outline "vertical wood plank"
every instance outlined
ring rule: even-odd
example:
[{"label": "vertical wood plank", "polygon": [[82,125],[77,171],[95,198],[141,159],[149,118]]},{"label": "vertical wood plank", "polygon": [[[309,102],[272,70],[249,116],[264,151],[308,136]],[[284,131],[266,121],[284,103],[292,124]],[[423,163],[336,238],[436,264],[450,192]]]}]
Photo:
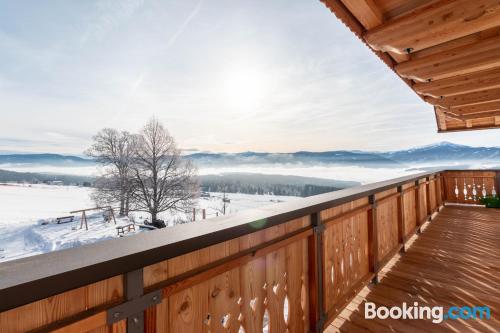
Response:
[{"label": "vertical wood plank", "polygon": [[405,237],[406,233],[405,226],[405,214],[404,210],[405,208],[404,199],[403,188],[402,186],[398,186],[397,190],[399,194],[397,198],[397,213],[398,219],[397,223],[398,227],[398,243],[403,245],[402,250],[404,253],[405,249],[404,245],[406,241]]},{"label": "vertical wood plank", "polygon": [[379,268],[378,265],[378,247],[379,249],[378,242],[378,235],[377,210],[375,195],[371,195],[369,198],[369,202],[372,206],[372,209],[368,211],[369,238],[369,262],[370,272],[377,273]]},{"label": "vertical wood plank", "polygon": [[421,181],[417,180],[415,182],[415,206],[416,222],[416,226],[418,229],[416,230],[420,231],[421,222],[422,218],[421,213],[420,186],[420,182]]},{"label": "vertical wood plank", "polygon": [[322,295],[321,288],[323,288],[322,281],[321,283],[323,273],[320,264],[323,253],[323,247],[322,240],[323,236],[321,232],[318,232],[321,224],[319,213],[315,213],[311,215],[311,225],[315,228],[315,232],[312,236],[308,237],[308,265],[309,269],[308,273],[309,287],[308,285],[309,295],[309,323],[310,331],[318,333],[322,331],[321,322],[324,309],[323,308],[324,301]]}]

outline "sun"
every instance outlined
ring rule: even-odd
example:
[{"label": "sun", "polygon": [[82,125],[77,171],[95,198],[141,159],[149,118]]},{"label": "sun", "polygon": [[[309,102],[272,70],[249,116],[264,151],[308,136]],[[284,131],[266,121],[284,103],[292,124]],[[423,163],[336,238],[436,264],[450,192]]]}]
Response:
[{"label": "sun", "polygon": [[262,105],[268,92],[270,81],[269,77],[262,71],[256,68],[246,67],[240,67],[226,72],[222,77],[221,83],[221,95],[223,104],[230,109],[237,111],[249,111],[258,109],[260,105]]}]

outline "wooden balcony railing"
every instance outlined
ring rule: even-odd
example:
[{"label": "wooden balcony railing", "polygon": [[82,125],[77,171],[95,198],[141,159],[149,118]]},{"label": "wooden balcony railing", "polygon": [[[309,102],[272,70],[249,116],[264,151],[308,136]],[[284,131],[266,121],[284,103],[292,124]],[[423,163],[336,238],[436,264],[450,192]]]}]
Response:
[{"label": "wooden balcony railing", "polygon": [[[59,332],[173,332],[177,333],[222,332],[320,332],[341,311],[363,286],[377,279],[377,273],[394,254],[405,249],[405,241],[439,210],[445,199],[454,201],[451,188],[456,172],[441,171],[419,174],[274,205],[217,218],[174,227],[0,264],[0,332],[52,331]],[[491,187],[493,174],[498,183],[497,173],[463,171],[457,181],[465,179],[482,180]]]},{"label": "wooden balcony railing", "polygon": [[444,194],[447,202],[466,204],[479,204],[481,198],[488,196],[495,196],[499,194],[500,178],[500,174],[496,171],[490,171],[479,170],[475,171],[448,171],[445,173],[444,184]]}]

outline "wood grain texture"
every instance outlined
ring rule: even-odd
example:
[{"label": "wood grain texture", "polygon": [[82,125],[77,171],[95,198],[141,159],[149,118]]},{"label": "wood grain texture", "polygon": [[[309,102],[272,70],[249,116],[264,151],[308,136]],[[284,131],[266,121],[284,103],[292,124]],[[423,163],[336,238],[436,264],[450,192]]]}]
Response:
[{"label": "wood grain texture", "polygon": [[[445,207],[404,254],[395,257],[388,267],[381,272],[381,280],[379,284],[370,286],[361,291],[325,332],[420,332],[485,332],[492,333],[500,331],[500,319],[494,315],[500,308],[500,299],[497,294],[500,283],[500,277],[491,267],[500,267],[500,257],[497,252],[500,239],[500,214],[497,210],[474,207]],[[364,319],[364,302],[373,302],[378,306],[399,306],[404,302],[411,305],[415,301],[424,306],[443,306],[446,312],[451,306],[479,304],[490,307],[492,315],[491,320],[448,320],[438,324],[432,323],[430,319],[418,320]]]},{"label": "wood grain texture", "polygon": [[376,50],[387,52],[391,51],[403,54],[409,49],[416,51],[424,49],[484,30],[498,26],[500,15],[500,2],[493,0],[460,0],[456,1],[442,0],[425,7],[416,10],[371,30],[365,35],[365,39],[370,46]]},{"label": "wood grain texture", "polygon": [[[0,332],[3,333],[25,332],[43,327],[53,323],[59,321],[104,304],[119,300],[123,297],[123,286],[121,276],[118,276],[76,289],[42,300],[0,313]],[[86,322],[87,327],[95,328],[103,324],[101,317],[94,317],[93,319]]]}]

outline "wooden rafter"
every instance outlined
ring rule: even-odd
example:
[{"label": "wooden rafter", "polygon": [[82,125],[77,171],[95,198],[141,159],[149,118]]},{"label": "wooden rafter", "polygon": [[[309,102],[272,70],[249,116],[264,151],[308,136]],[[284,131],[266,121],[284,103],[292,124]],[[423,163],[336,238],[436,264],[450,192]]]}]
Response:
[{"label": "wooden rafter", "polygon": [[471,120],[485,118],[496,117],[500,116],[500,109],[499,111],[495,111],[482,113],[476,114],[467,114],[460,116],[460,119],[465,120]]},{"label": "wooden rafter", "polygon": [[342,3],[348,8],[351,13],[356,16],[359,21],[366,29],[370,29],[380,25],[384,22],[383,16],[382,14],[373,0],[342,0]]},{"label": "wooden rafter", "polygon": [[437,53],[426,57],[412,60],[396,65],[395,69],[402,77],[409,78],[417,81],[424,82],[431,80],[436,80],[463,74],[467,74],[500,66],[500,35],[472,44]]},{"label": "wooden rafter", "polygon": [[492,101],[496,101],[500,100],[500,88],[493,88],[495,89],[484,90],[451,96],[438,98],[432,97],[425,97],[425,101],[433,105],[438,105],[447,108],[453,107],[473,104],[477,104]]},{"label": "wooden rafter", "polygon": [[424,100],[434,107],[439,132],[494,128],[500,127],[499,121],[500,103],[500,0],[322,0],[330,10],[366,44]]},{"label": "wooden rafter", "polygon": [[496,69],[482,71],[430,82],[422,83],[414,83],[413,88],[418,94],[435,97],[442,97],[451,96],[473,92],[487,89],[491,89],[500,87],[500,68],[494,68]]},{"label": "wooden rafter", "polygon": [[500,101],[491,101],[493,102],[488,102],[484,103],[468,105],[448,108],[454,113],[460,115],[467,114],[481,113],[495,111],[500,111]]},{"label": "wooden rafter", "polygon": [[498,26],[498,15],[500,11],[500,3],[496,0],[442,0],[417,10],[398,18],[367,32],[365,39],[370,46],[377,50],[386,52],[391,51],[398,53],[414,52],[493,27]]}]

